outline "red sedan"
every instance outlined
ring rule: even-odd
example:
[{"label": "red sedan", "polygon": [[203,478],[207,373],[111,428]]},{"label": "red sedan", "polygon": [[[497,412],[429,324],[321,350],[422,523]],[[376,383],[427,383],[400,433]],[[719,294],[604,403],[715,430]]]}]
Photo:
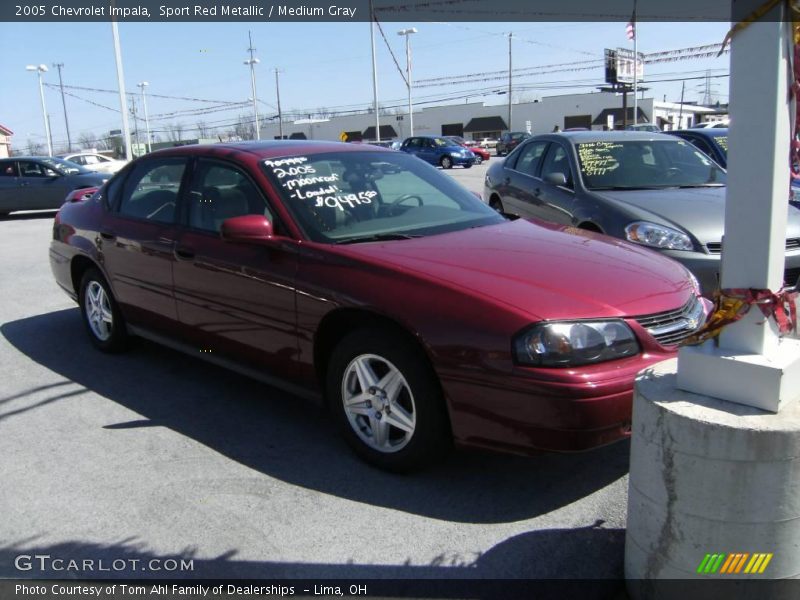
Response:
[{"label": "red sedan", "polygon": [[506,217],[489,208],[449,177],[410,155],[361,145],[293,141],[176,147],[147,155],[130,164],[92,196],[76,195],[56,216],[50,258],[56,282],[79,303],[90,341],[102,351],[121,351],[130,336],[143,336],[310,397],[324,398],[348,443],[365,459],[388,470],[408,470],[432,462],[450,442],[525,453],[535,449],[576,451],[611,442],[628,435],[634,374],[675,353],[675,343],[699,325],[706,310],[691,277],[682,265],[641,247],[587,232]]}]

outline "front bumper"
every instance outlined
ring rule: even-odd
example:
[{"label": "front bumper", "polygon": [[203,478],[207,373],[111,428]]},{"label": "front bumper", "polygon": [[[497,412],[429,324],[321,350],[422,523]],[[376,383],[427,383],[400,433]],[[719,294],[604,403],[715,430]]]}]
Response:
[{"label": "front bumper", "polygon": [[642,354],[629,358],[580,368],[554,369],[515,367],[510,375],[494,375],[477,380],[461,375],[440,373],[442,384],[449,401],[452,429],[458,445],[480,447],[520,454],[532,454],[542,451],[571,452],[589,450],[630,436],[633,385],[637,373],[655,363],[675,356],[674,350],[653,351],[646,349]]},{"label": "front bumper", "polygon": [[461,155],[455,156],[450,155],[454,165],[473,165],[476,159],[475,156],[470,153],[470,156],[465,156]]},{"label": "front bumper", "polygon": [[[662,253],[678,261],[697,277],[700,284],[703,295],[710,298],[719,287],[719,282],[721,263],[721,254],[707,254],[695,252],[690,252],[667,250]],[[785,285],[790,286],[797,285],[800,277],[800,251],[785,253]]]}]

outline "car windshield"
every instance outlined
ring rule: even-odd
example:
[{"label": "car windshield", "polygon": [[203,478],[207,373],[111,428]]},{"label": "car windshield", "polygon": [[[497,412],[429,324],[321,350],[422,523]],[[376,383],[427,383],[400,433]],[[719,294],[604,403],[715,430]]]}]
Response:
[{"label": "car windshield", "polygon": [[86,173],[90,173],[90,171],[72,162],[59,158],[51,157],[53,158],[44,158],[39,160],[55,171],[64,175],[72,175]]},{"label": "car windshield", "polygon": [[719,148],[725,156],[727,156],[728,146],[728,135],[711,135],[712,139],[715,141]]},{"label": "car windshield", "polygon": [[436,137],[431,139],[436,147],[448,147],[460,145],[452,140],[440,137]]},{"label": "car windshield", "polygon": [[293,156],[264,160],[262,165],[290,211],[311,240],[328,243],[346,243],[427,236],[503,222],[505,219],[452,179],[415,157],[403,153],[366,151],[362,152],[338,152]]},{"label": "car windshield", "polygon": [[615,140],[588,142],[576,144],[580,167],[585,186],[589,189],[655,189],[659,188],[720,186],[726,184],[726,172],[688,141],[680,140]]}]

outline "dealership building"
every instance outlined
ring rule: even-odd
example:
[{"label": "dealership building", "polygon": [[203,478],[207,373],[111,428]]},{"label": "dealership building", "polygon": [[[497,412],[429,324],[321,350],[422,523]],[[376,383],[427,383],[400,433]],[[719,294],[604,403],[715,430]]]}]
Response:
[{"label": "dealership building", "polygon": [[[561,130],[577,127],[598,130],[623,128],[623,94],[601,91],[595,93],[552,96],[531,102],[513,104],[510,124],[507,104],[487,104],[480,102],[429,107],[414,111],[414,134],[419,135],[458,135],[468,139],[498,138],[505,131],[528,131],[534,134],[552,132],[556,126]],[[348,141],[375,140],[375,113],[363,113],[324,119],[309,118],[283,124],[283,136],[298,139],[338,140],[346,136]],[[640,98],[638,102],[638,123],[652,123],[664,130],[687,128],[700,122],[723,118],[717,109],[695,105],[657,101],[652,98]],[[408,114],[380,115],[381,140],[403,139],[409,135]],[[279,126],[277,122],[262,126],[261,139],[279,138]],[[629,95],[627,101],[627,123],[633,123],[633,98]]]}]

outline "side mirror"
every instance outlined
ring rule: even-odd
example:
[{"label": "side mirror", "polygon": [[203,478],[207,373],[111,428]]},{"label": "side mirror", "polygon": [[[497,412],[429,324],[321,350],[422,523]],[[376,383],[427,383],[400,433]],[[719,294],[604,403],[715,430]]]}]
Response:
[{"label": "side mirror", "polygon": [[277,239],[274,235],[272,224],[264,215],[252,214],[229,218],[223,221],[220,232],[221,238],[225,241],[232,242],[264,244],[273,242]]},{"label": "side mirror", "polygon": [[566,186],[567,182],[566,176],[560,172],[552,172],[545,175],[544,180],[548,183],[558,186]]}]

